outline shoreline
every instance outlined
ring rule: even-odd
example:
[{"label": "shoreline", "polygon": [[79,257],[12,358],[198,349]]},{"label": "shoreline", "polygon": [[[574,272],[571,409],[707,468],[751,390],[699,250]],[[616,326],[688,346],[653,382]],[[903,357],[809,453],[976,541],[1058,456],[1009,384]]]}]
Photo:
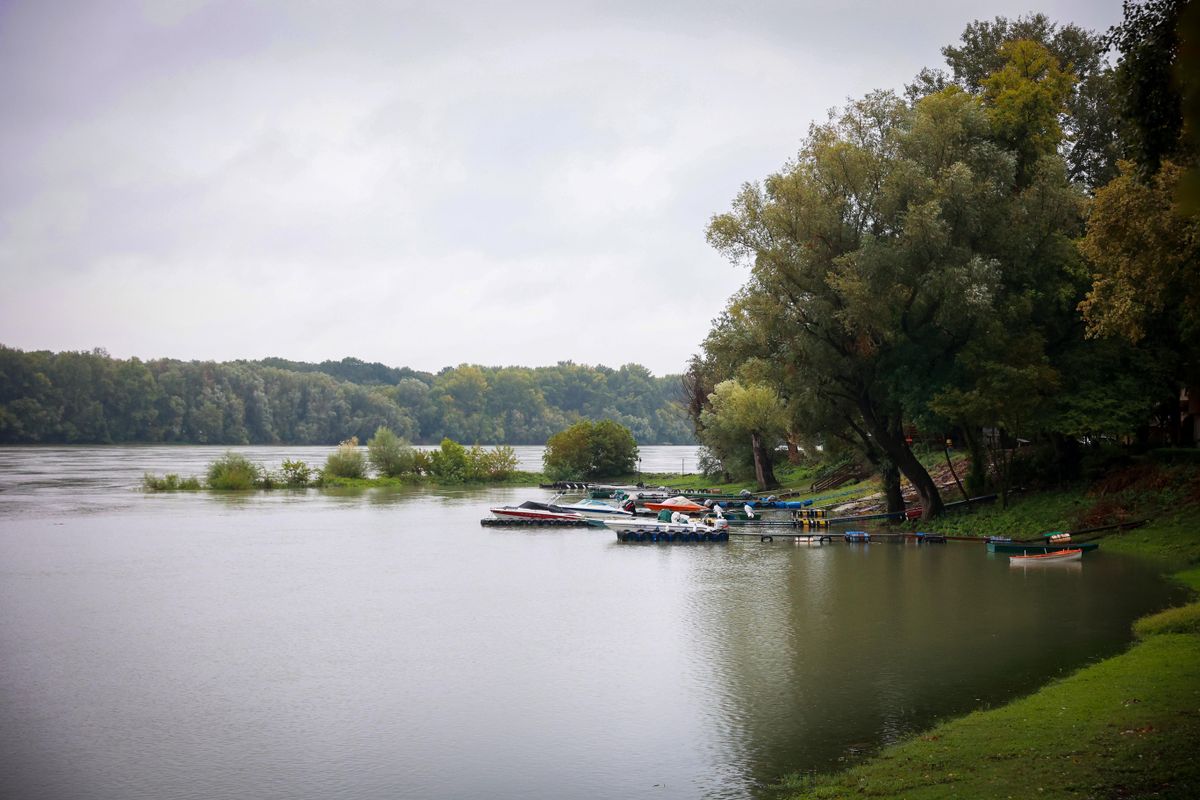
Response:
[{"label": "shoreline", "polygon": [[[1161,565],[1163,577],[1190,590],[1187,602],[1141,617],[1132,624],[1132,640],[1125,650],[1053,679],[998,707],[977,710],[942,722],[884,748],[860,762],[835,772],[794,774],[767,788],[771,796],[793,800],[875,797],[900,797],[924,800],[971,797],[1035,797],[1080,798],[1135,797],[1188,798],[1200,796],[1200,764],[1191,756],[1200,734],[1200,514],[1191,504],[1157,516],[1146,527],[1105,538],[1103,547],[1111,552],[1152,559]],[[1077,490],[1030,495],[1032,508],[997,509],[982,513],[983,528],[1000,527],[1019,519],[1052,530],[1068,508],[1079,514],[1091,495]],[[967,517],[947,517],[933,527],[943,530],[970,524]]]}]

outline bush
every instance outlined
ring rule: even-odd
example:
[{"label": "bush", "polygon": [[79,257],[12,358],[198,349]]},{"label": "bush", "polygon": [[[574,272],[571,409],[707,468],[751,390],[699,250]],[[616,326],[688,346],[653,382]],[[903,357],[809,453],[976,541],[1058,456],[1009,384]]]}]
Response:
[{"label": "bush", "polygon": [[356,435],[338,445],[336,450],[328,456],[323,471],[326,476],[357,479],[365,477],[366,461],[362,452],[358,447],[359,443]]},{"label": "bush", "polygon": [[291,488],[303,488],[308,486],[312,479],[314,470],[302,461],[284,460],[281,467],[282,483]]},{"label": "bush", "polygon": [[385,426],[380,426],[367,444],[369,461],[380,476],[391,477],[399,477],[413,472],[415,465],[414,450],[402,439]]},{"label": "bush", "polygon": [[161,478],[155,476],[147,472],[143,478],[143,487],[149,491],[164,491],[197,490],[202,488],[201,482],[195,477],[182,478],[177,474],[167,474]]},{"label": "bush", "polygon": [[263,476],[263,471],[261,467],[249,461],[245,456],[228,451],[223,457],[210,464],[207,469],[207,482],[208,488],[218,490],[247,490],[257,488]]},{"label": "bush", "polygon": [[429,454],[429,473],[434,477],[442,481],[453,482],[460,482],[468,479],[470,472],[468,455],[466,449],[460,444],[448,438],[444,438],[440,445],[440,449]]},{"label": "bush", "polygon": [[467,450],[467,479],[479,481],[503,479],[515,472],[518,462],[515,452],[510,446],[499,446],[489,451],[477,445]]}]

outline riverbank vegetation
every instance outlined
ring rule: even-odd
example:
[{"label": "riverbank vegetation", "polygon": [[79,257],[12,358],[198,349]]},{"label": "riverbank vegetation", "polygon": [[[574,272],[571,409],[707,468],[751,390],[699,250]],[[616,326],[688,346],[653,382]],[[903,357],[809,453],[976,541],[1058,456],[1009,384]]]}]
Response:
[{"label": "riverbank vegetation", "polygon": [[465,364],[432,373],[365,363],[356,359],[309,364],[278,359],[219,363],[110,358],[102,349],[91,352],[25,352],[0,345],[0,444],[51,443],[333,444],[356,436],[363,442],[381,425],[414,443],[436,444],[444,438],[479,443],[543,444],[549,436],[579,420],[611,419],[629,428],[643,444],[690,444],[695,440],[678,400],[679,376],[656,377],[639,364],[627,364],[617,369],[563,362],[551,367],[485,367]]},{"label": "riverbank vegetation", "polygon": [[[791,455],[849,453],[879,474],[890,511],[902,510],[901,478],[909,483],[926,520],[939,516],[946,501],[915,449],[949,443],[971,455],[962,483],[971,495],[996,492],[1003,506],[1014,486],[1079,479],[1091,454],[1119,441],[1138,451],[1165,444],[1196,445],[1200,370],[1200,193],[1196,193],[1200,63],[1180,42],[1196,33],[1198,12],[1179,0],[1125,4],[1126,20],[1105,36],[1038,15],[971,23],[958,42],[944,48],[945,68],[923,70],[903,92],[872,91],[811,128],[797,155],[776,173],[744,185],[727,212],[712,217],[707,238],[717,250],[749,271],[748,280],[719,317],[685,375],[690,413],[713,477],[755,477],[758,489],[772,488],[780,443]],[[732,400],[752,392],[760,399],[754,410]]]},{"label": "riverbank vegetation", "polygon": [[386,427],[380,427],[363,450],[355,436],[339,444],[327,457],[323,467],[313,467],[300,460],[284,460],[279,470],[270,470],[238,453],[228,452],[208,466],[204,479],[169,474],[162,476],[145,474],[142,488],[150,492],[211,490],[232,491],[333,487],[354,488],[393,487],[423,483],[450,484],[482,483],[495,484],[536,484],[541,475],[519,472],[516,454],[511,447],[484,448],[479,446],[467,447],[445,438],[437,450],[418,451]]}]

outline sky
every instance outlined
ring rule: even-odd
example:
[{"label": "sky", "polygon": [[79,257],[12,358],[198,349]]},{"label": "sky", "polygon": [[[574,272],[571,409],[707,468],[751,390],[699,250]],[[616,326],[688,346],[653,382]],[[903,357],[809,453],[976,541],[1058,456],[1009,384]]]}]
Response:
[{"label": "sky", "polygon": [[227,360],[273,356],[309,361],[352,357],[430,371],[453,365],[642,364],[658,375],[680,372],[747,274],[706,245],[709,218],[728,209],[740,186],[778,170],[797,152],[808,127],[846,100],[878,88],[900,90],[923,66],[942,66],[940,47],[955,42],[971,20],[1039,12],[1101,32],[1121,19],[1120,0],[1046,2],[907,0],[684,2],[679,0],[415,2],[368,0],[293,2],[0,0],[0,344],[27,350],[106,350],[115,357]]}]

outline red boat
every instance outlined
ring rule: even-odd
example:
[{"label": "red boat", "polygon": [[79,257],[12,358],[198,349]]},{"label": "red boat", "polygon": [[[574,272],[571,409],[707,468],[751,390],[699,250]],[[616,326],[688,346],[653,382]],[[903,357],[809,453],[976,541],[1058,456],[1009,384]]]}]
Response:
[{"label": "red boat", "polygon": [[656,511],[668,510],[673,512],[678,511],[684,513],[699,513],[709,510],[704,506],[699,504],[681,495],[669,499],[659,503],[644,503],[645,507],[651,510]]},{"label": "red boat", "polygon": [[581,520],[585,517],[581,514],[569,511],[553,510],[546,504],[533,501],[527,501],[518,506],[509,506],[490,508],[490,512],[497,516],[530,519],[568,520]]}]

